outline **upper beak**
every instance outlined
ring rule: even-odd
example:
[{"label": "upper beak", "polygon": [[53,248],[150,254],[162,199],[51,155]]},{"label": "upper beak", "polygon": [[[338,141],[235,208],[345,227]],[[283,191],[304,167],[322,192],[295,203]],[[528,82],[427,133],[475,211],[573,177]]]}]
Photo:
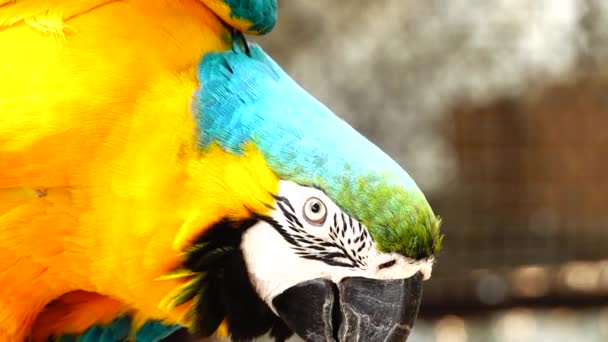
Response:
[{"label": "upper beak", "polygon": [[294,332],[307,341],[387,341],[391,342],[406,341],[416,319],[421,300],[423,275],[418,273],[407,279],[385,280],[356,277],[345,278],[337,285],[326,279],[315,279],[293,286],[274,298],[273,305],[281,318]]}]

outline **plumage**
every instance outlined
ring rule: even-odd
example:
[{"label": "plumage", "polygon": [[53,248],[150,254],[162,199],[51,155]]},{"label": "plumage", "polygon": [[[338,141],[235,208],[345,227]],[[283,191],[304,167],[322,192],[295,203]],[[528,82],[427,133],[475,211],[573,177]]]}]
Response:
[{"label": "plumage", "polygon": [[371,231],[382,250],[419,258],[439,252],[440,241],[439,224],[425,198],[412,178],[392,159],[296,84],[287,74],[258,47],[251,47],[251,57],[240,51],[207,54],[199,66],[199,73],[202,86],[197,94],[198,125],[205,133],[200,144],[218,143],[226,149],[238,154],[245,142],[252,141],[256,144],[270,167],[281,179],[288,179],[302,185],[321,187],[349,215],[356,215]]},{"label": "plumage", "polygon": [[265,34],[272,30],[277,20],[277,0],[205,0],[205,4],[210,8],[223,20],[238,30],[250,34]]},{"label": "plumage", "polygon": [[[231,46],[229,30],[203,2],[194,0],[58,1],[19,0],[1,3],[0,11],[0,340],[20,340],[29,334],[29,328],[46,304],[70,291],[79,290],[102,293],[137,311],[135,319],[140,325],[148,319],[165,319],[170,323],[180,322],[188,308],[176,309],[169,315],[157,305],[181,280],[155,280],[180,262],[180,254],[172,248],[176,232],[187,222],[195,222],[208,205],[191,195],[218,188],[213,179],[197,182],[207,163],[199,163],[193,117],[190,108],[191,97],[198,84],[195,70],[204,52],[224,50]],[[101,323],[113,318],[95,305],[87,314]],[[69,332],[82,330],[76,321],[68,320],[62,328]]]},{"label": "plumage", "polygon": [[[132,312],[125,312],[123,303],[114,299],[94,293],[81,291],[74,291],[62,296],[48,304],[45,309],[35,320],[30,338],[35,341],[46,341],[49,336],[53,336],[59,341],[96,342],[109,342],[120,341],[134,337],[136,341],[155,341],[168,336],[179,329],[179,325],[164,324],[157,321],[148,321],[137,327],[133,326]],[[66,331],[66,327],[72,328]]]},{"label": "plumage", "polygon": [[[381,283],[386,279],[408,279],[416,283],[429,276],[431,265],[442,241],[438,221],[417,185],[398,164],[303,90],[258,47],[239,46],[243,33],[264,34],[272,29],[277,17],[275,0],[55,0],[0,1],[0,217],[0,341],[117,341],[127,338],[145,341],[157,341],[183,326],[201,335],[229,334],[238,339],[249,339],[270,331],[280,342],[295,332],[301,335],[300,318],[284,318],[290,300],[281,300],[281,313],[274,306],[274,299],[315,278],[325,278],[324,286],[335,286],[345,277],[369,277]],[[392,288],[406,298],[420,296],[420,292],[404,295],[404,286]],[[405,312],[416,312],[419,301],[414,300]],[[314,219],[309,218],[323,207],[327,215]],[[397,314],[395,324],[412,324]],[[316,207],[307,207],[308,200],[315,199]]]}]

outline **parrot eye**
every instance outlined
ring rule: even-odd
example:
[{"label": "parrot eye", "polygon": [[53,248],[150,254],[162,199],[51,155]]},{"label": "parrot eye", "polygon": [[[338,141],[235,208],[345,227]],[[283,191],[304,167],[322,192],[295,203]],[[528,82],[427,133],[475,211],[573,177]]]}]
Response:
[{"label": "parrot eye", "polygon": [[308,223],[318,226],[322,225],[325,221],[327,216],[327,212],[325,204],[319,199],[315,197],[311,197],[305,202],[303,210],[304,217]]}]

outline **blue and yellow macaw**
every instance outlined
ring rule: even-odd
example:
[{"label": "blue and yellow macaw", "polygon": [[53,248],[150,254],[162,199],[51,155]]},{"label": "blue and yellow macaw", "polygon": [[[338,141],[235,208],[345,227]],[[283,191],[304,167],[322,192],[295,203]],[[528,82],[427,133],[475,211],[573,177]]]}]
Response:
[{"label": "blue and yellow macaw", "polygon": [[405,341],[418,312],[422,280],[428,278],[441,244],[440,222],[413,180],[397,163],[298,86],[260,47],[247,45],[242,34],[263,34],[273,29],[277,16],[276,0],[0,0],[0,341],[158,341],[184,326],[200,336],[229,336],[239,341],[269,333],[280,341],[295,333],[309,341]]}]

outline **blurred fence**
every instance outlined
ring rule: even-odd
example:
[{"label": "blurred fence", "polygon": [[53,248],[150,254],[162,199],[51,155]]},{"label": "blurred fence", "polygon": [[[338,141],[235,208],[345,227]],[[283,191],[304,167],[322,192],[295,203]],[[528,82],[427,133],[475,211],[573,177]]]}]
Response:
[{"label": "blurred fence", "polygon": [[525,97],[501,99],[490,105],[480,107],[468,106],[452,111],[445,123],[445,133],[458,161],[457,176],[446,192],[431,198],[436,210],[444,216],[445,249],[432,280],[426,286],[421,317],[433,321],[434,325],[424,321],[417,327],[413,341],[463,342],[468,341],[608,341],[608,161],[606,157],[608,149],[608,99],[608,81],[586,77],[566,84],[556,85]]},{"label": "blurred fence", "polygon": [[570,83],[547,88],[537,93],[513,99],[503,99],[481,108],[471,107],[454,110],[445,121],[446,137],[450,142],[457,160],[457,177],[445,192],[432,199],[438,212],[444,216],[446,239],[445,252],[439,262],[433,282],[429,282],[425,304],[438,310],[450,303],[468,308],[487,305],[540,304],[544,305],[566,303],[572,304],[598,303],[598,299],[608,299],[608,162],[607,158],[608,146],[608,81],[584,78]]}]

